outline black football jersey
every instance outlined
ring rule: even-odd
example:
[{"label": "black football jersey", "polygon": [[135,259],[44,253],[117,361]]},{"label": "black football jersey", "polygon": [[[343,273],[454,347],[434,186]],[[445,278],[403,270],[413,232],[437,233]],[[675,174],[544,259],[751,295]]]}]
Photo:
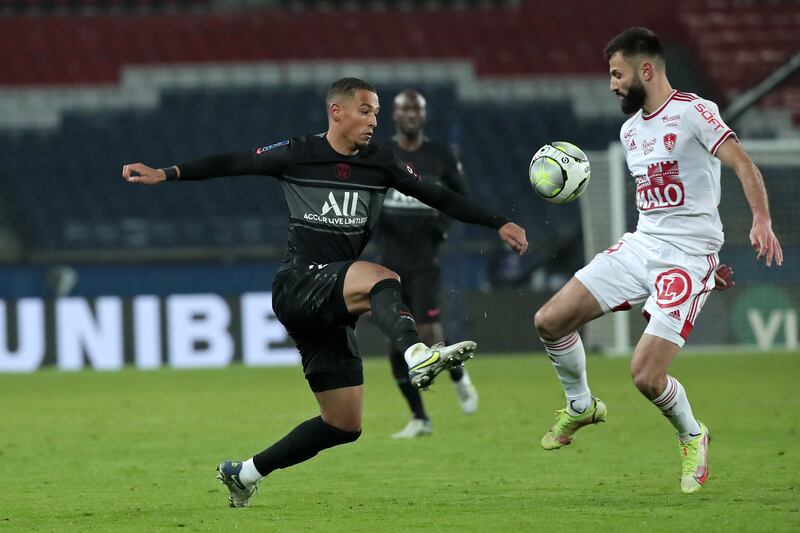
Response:
[{"label": "black football jersey", "polygon": [[289,210],[289,225],[285,262],[304,264],[320,264],[350,260],[358,258],[375,230],[386,192],[390,188],[407,189],[403,186],[417,181],[418,177],[411,169],[399,163],[390,150],[383,150],[371,144],[352,156],[345,156],[335,152],[323,135],[295,138],[255,150],[256,162],[261,172],[279,178]]},{"label": "black football jersey", "polygon": [[289,226],[286,252],[282,268],[354,260],[359,257],[375,230],[387,191],[392,188],[404,194],[418,198],[459,220],[497,229],[509,221],[504,217],[487,210],[464,196],[442,187],[422,182],[412,165],[404,163],[390,150],[371,143],[350,156],[340,154],[332,148],[323,134],[293,138],[247,152],[216,154],[178,164],[181,180],[200,180],[224,176],[247,175],[270,175],[280,180],[289,210]]}]

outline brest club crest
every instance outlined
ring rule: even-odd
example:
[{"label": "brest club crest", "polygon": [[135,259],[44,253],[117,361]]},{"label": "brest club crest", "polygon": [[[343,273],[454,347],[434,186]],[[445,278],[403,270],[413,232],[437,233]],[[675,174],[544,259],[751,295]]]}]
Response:
[{"label": "brest club crest", "polygon": [[667,152],[671,153],[675,149],[676,139],[677,138],[675,133],[666,133],[663,138],[663,142]]}]

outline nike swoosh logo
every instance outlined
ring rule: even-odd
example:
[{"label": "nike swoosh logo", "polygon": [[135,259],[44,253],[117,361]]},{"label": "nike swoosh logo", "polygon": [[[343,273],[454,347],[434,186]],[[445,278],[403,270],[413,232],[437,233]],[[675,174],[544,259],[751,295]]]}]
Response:
[{"label": "nike swoosh logo", "polygon": [[231,479],[237,486],[243,490],[245,490],[245,488],[241,482],[239,480],[237,475],[235,474],[230,475]]},{"label": "nike swoosh logo", "polygon": [[415,366],[413,370],[416,370],[427,367],[436,362],[439,358],[439,352],[434,352],[429,359],[420,364]]}]

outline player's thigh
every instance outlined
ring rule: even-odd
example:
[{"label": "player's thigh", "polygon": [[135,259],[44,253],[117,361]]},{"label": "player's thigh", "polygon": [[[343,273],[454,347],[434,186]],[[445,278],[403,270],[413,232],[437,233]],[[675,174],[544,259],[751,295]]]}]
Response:
[{"label": "player's thigh", "polygon": [[358,349],[354,329],[350,326],[329,328],[321,327],[299,331],[290,331],[300,354],[304,374],[310,388],[315,394],[336,389],[363,385],[364,381],[363,372],[363,364]]},{"label": "player's thigh", "polygon": [[350,313],[345,304],[343,296],[344,281],[346,273],[352,264],[351,260],[323,265],[309,265],[278,272],[273,283],[272,302],[275,314],[290,334],[295,333],[301,334],[307,330],[316,331],[354,324],[358,316]]},{"label": "player's thigh", "polygon": [[540,309],[535,318],[537,329],[543,339],[554,340],[562,337],[605,313],[628,310],[635,304],[643,302],[649,294],[646,285],[647,272],[646,265],[646,251],[635,240],[634,235],[626,234],[620,242],[594,257],[590,263],[578,271],[572,279],[549,301]]},{"label": "player's thigh", "polygon": [[348,311],[353,314],[359,315],[371,310],[370,299],[370,293],[375,284],[386,279],[400,280],[400,277],[395,272],[381,265],[365,261],[355,261],[348,269],[344,278],[343,295],[344,301]]},{"label": "player's thigh", "polygon": [[361,430],[363,405],[363,385],[358,385],[334,389],[315,393],[315,396],[320,407],[320,411],[323,421],[328,424],[344,431],[355,432]]},{"label": "player's thigh", "polygon": [[534,320],[538,332],[544,338],[550,340],[561,338],[592,320],[603,315],[603,311],[596,299],[580,280],[574,277],[536,312]]}]

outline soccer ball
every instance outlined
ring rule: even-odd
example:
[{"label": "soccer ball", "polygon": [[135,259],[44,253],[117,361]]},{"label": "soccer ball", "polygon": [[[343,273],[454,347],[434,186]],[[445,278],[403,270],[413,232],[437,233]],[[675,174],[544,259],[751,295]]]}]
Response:
[{"label": "soccer ball", "polygon": [[529,165],[529,179],[534,189],[541,197],[550,202],[558,204],[569,202],[579,197],[587,187],[591,175],[590,164],[585,153],[575,145],[567,142],[553,142],[545,145],[536,152]]}]

